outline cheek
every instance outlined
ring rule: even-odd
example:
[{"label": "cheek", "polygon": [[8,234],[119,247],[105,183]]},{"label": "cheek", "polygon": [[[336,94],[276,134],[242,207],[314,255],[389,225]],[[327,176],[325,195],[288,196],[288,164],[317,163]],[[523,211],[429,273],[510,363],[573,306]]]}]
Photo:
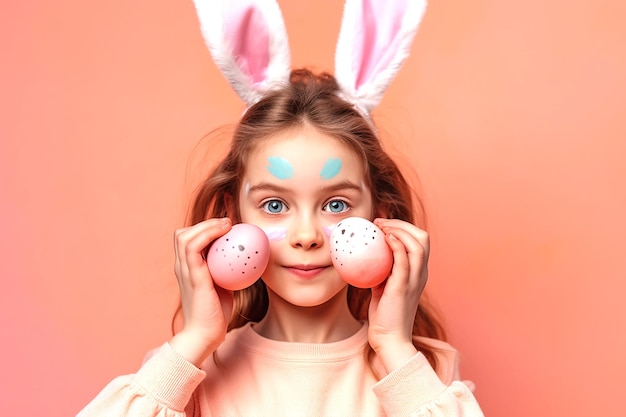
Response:
[{"label": "cheek", "polygon": [[263,228],[263,230],[267,236],[270,241],[270,242],[279,241],[285,239],[287,235],[287,229],[284,227],[265,227],[267,228]]},{"label": "cheek", "polygon": [[262,227],[262,229],[265,233],[268,238],[269,242],[270,254],[270,259],[280,258],[279,254],[284,250],[284,242],[287,236],[287,228],[278,226],[270,226],[268,227]]}]

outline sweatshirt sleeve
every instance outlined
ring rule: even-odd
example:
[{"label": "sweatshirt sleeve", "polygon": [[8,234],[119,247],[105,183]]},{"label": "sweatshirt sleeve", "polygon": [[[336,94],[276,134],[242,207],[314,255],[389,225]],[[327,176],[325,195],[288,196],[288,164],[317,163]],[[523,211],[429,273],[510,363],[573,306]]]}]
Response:
[{"label": "sweatshirt sleeve", "polygon": [[184,411],[195,389],[205,377],[205,372],[197,368],[172,349],[169,344],[165,344],[151,357],[146,361],[136,374],[121,376],[114,379],[81,411],[77,415],[77,417],[115,416],[126,417],[182,417],[186,415]]},{"label": "sweatshirt sleeve", "polygon": [[417,417],[428,416],[437,417],[441,416],[450,417],[484,417],[483,413],[468,386],[463,382],[456,380],[447,385],[442,382],[422,353],[418,353],[404,365],[389,374],[377,383],[373,389],[388,416],[398,416]]}]

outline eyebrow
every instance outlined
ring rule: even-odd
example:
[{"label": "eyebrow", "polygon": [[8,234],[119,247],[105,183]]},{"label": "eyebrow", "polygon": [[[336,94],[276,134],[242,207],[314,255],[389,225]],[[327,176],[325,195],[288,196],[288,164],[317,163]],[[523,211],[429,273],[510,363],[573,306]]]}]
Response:
[{"label": "eyebrow", "polygon": [[[320,191],[330,192],[335,191],[346,190],[363,191],[363,187],[354,183],[350,181],[342,181],[335,184],[320,187]],[[258,191],[272,191],[281,193],[286,193],[290,191],[289,188],[276,184],[266,182],[263,182],[250,186],[248,192],[251,193]]]}]

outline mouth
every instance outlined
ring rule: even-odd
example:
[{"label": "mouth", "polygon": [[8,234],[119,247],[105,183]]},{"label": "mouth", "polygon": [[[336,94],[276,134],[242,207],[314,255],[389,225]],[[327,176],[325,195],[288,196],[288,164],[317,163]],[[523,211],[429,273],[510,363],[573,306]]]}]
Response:
[{"label": "mouth", "polygon": [[311,279],[315,277],[324,271],[329,268],[329,266],[313,265],[293,265],[284,267],[293,274],[305,279]]}]

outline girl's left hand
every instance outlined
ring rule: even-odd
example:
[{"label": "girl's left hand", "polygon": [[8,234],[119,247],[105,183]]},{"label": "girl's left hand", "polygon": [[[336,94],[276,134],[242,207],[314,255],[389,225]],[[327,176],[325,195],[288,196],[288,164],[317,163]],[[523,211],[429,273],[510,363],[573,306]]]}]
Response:
[{"label": "girl's left hand", "polygon": [[412,342],[414,321],[420,297],[428,280],[428,270],[427,265],[430,247],[428,234],[411,223],[396,219],[384,219],[378,218],[373,221],[386,234],[386,241],[392,250],[394,261],[390,276],[380,285],[372,289],[372,296],[369,308],[369,331],[368,336],[370,345],[379,356],[388,373],[397,368],[418,352]]}]

